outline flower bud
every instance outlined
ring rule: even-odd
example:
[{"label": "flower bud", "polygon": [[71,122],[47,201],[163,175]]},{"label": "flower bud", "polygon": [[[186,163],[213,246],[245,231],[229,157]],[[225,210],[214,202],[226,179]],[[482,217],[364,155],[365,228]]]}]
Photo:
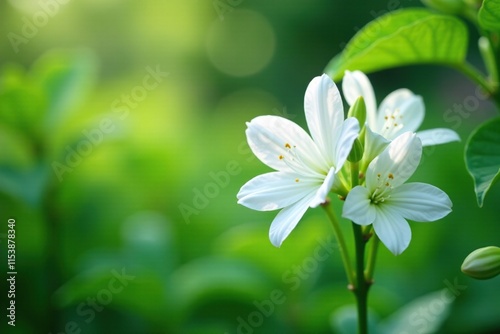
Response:
[{"label": "flower bud", "polygon": [[363,146],[358,138],[356,138],[353,144],[351,151],[348,156],[347,160],[350,162],[356,163],[356,162],[360,161],[363,155],[364,149],[363,151]]},{"label": "flower bud", "polygon": [[359,121],[360,127],[363,127],[365,123],[366,119],[366,106],[364,100],[362,96],[360,96],[350,108],[348,112],[347,118],[348,117],[354,117]]},{"label": "flower bud", "polygon": [[462,272],[471,277],[478,279],[489,279],[494,277],[500,274],[500,247],[488,246],[490,247],[486,247],[478,249],[469,254],[464,261],[461,267]]}]

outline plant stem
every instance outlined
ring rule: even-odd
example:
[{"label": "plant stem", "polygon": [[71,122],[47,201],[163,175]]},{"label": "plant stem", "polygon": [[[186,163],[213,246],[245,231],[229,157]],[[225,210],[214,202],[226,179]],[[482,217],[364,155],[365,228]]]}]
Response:
[{"label": "plant stem", "polygon": [[363,235],[361,226],[357,224],[352,223],[356,246],[356,287],[354,291],[357,300],[358,322],[358,334],[368,334],[367,317],[367,306],[368,292],[370,285],[365,278],[364,271],[364,264],[365,246],[366,242]]},{"label": "plant stem", "polygon": [[372,241],[369,249],[368,252],[367,264],[365,272],[365,276],[366,280],[369,284],[373,284],[373,277],[376,259],[379,242],[379,240],[376,234],[373,234],[372,238],[371,236]]},{"label": "plant stem", "polygon": [[339,245],[339,250],[343,263],[350,289],[354,288],[355,284],[354,273],[348,253],[346,243],[341,230],[340,225],[332,209],[329,201],[322,205],[325,210],[332,224],[335,236]]},{"label": "plant stem", "polygon": [[498,74],[498,66],[497,66],[494,52],[493,47],[493,42],[489,36],[487,37],[482,35],[479,39],[478,44],[479,50],[482,57],[488,73],[490,78],[491,84],[494,88],[497,88],[499,80]]},{"label": "plant stem", "polygon": [[473,81],[479,85],[487,92],[492,95],[494,95],[495,91],[494,89],[481,73],[474,67],[470,64],[466,62],[462,63],[461,63],[454,65],[452,67],[461,72],[468,77]]},{"label": "plant stem", "polygon": [[359,181],[359,164],[358,162],[352,163],[351,161],[350,165],[351,175],[351,180],[352,188],[353,188],[358,185]]},{"label": "plant stem", "polygon": [[459,64],[452,65],[453,68],[461,72],[472,80],[484,89],[499,109],[500,109],[500,95],[498,89],[498,82],[489,82],[478,70],[468,63],[461,63]]}]

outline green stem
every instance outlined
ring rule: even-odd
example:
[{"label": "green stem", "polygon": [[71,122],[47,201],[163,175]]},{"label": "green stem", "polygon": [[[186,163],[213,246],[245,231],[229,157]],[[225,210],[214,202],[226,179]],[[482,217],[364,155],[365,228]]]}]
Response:
[{"label": "green stem", "polygon": [[368,334],[367,317],[367,307],[368,291],[370,285],[365,278],[364,271],[364,259],[366,242],[363,235],[361,226],[352,222],[356,246],[356,287],[354,291],[357,300],[358,322],[358,334]]},{"label": "green stem", "polygon": [[351,161],[350,165],[351,175],[351,180],[352,188],[353,188],[358,185],[359,181],[359,164],[358,162],[352,163]]},{"label": "green stem", "polygon": [[373,284],[373,277],[376,259],[379,242],[379,240],[376,234],[373,234],[372,238],[371,236],[372,241],[369,249],[368,252],[367,264],[365,272],[365,276],[366,280],[369,284]]},{"label": "green stem", "polygon": [[474,67],[470,64],[466,62],[462,63],[458,64],[452,65],[452,67],[461,72],[468,77],[473,81],[479,85],[487,92],[492,95],[494,95],[495,91],[494,89],[481,73]]},{"label": "green stem", "polygon": [[340,225],[331,207],[330,201],[322,205],[325,210],[332,224],[335,236],[339,245],[339,250],[343,263],[346,274],[348,281],[350,289],[355,286],[354,273],[349,256],[346,245],[346,243],[341,230]]},{"label": "green stem", "polygon": [[479,50],[484,62],[490,78],[492,87],[497,89],[499,80],[498,74],[498,66],[497,66],[493,48],[493,43],[489,35],[487,38],[486,36],[480,36],[478,43]]},{"label": "green stem", "polygon": [[483,88],[488,94],[500,110],[500,95],[498,91],[498,82],[489,82],[478,70],[468,63],[459,63],[461,64],[456,64],[452,66],[452,67],[461,72],[468,77],[473,81]]}]

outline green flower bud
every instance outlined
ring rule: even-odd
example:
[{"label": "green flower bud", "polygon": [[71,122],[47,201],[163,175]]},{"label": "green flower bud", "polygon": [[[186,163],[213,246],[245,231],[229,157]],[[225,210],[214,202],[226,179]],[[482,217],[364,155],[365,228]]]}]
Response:
[{"label": "green flower bud", "polygon": [[489,279],[494,277],[500,274],[500,247],[488,246],[490,247],[486,247],[478,249],[469,254],[464,261],[461,267],[462,272],[471,277],[478,279]]},{"label": "green flower bud", "polygon": [[355,163],[361,160],[364,150],[363,151],[363,146],[358,138],[356,138],[353,144],[351,151],[348,156],[347,160],[350,162]]},{"label": "green flower bud", "polygon": [[452,14],[457,14],[461,12],[464,6],[464,2],[461,0],[422,0],[423,3],[427,6],[431,8],[433,8],[445,13]]},{"label": "green flower bud", "polygon": [[362,96],[360,96],[350,108],[348,112],[347,118],[348,117],[355,117],[359,122],[361,128],[363,128],[366,121],[366,106],[364,100]]}]

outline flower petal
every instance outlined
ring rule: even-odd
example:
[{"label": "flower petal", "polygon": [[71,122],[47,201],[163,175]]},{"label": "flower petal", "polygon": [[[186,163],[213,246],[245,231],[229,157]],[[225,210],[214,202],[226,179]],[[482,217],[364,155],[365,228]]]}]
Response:
[{"label": "flower petal", "polygon": [[376,114],[376,101],[374,91],[372,86],[367,76],[363,72],[359,71],[345,71],[345,72],[342,84],[342,90],[345,98],[349,105],[353,105],[356,100],[361,96],[363,97],[366,107],[367,116],[367,120],[368,124],[373,125],[375,124]]},{"label": "flower petal", "polygon": [[370,194],[368,189],[362,186],[355,186],[349,193],[345,201],[343,208],[342,216],[345,218],[350,220],[357,224],[362,225],[368,225],[374,222],[376,215],[376,210],[375,206],[371,204]]},{"label": "flower petal", "polygon": [[388,145],[391,142],[382,136],[376,133],[371,130],[370,126],[366,126],[365,139],[365,145],[363,158],[361,168],[361,170],[364,170],[370,162],[384,150]]},{"label": "flower petal", "polygon": [[420,139],[413,133],[407,132],[394,139],[384,150],[381,154],[372,161],[367,169],[366,182],[367,187],[372,191],[376,189],[380,182],[384,183],[389,182],[391,187],[394,188],[404,183],[415,171],[419,164],[422,153],[422,147]]},{"label": "flower petal", "polygon": [[255,210],[264,211],[270,211],[279,209],[286,207],[295,203],[319,187],[322,184],[316,180],[302,178],[296,174],[287,172],[272,172],[256,176],[242,187],[237,195],[238,203]]},{"label": "flower petal", "polygon": [[428,184],[420,183],[408,183],[400,186],[392,191],[391,198],[384,203],[391,206],[396,211],[405,218],[421,222],[429,222],[438,220],[449,214],[452,210],[452,203],[447,194],[438,188]]},{"label": "flower petal", "polygon": [[311,200],[316,196],[316,192],[312,192],[301,200],[296,203],[281,210],[277,216],[276,216],[271,225],[269,235],[271,243],[276,247],[280,247],[282,243],[296,226],[310,205]]},{"label": "flower petal", "polygon": [[316,193],[316,195],[312,202],[310,203],[310,207],[314,208],[321,204],[325,202],[328,195],[334,183],[334,181],[336,177],[335,173],[335,169],[332,167],[326,177],[323,183],[319,188]]},{"label": "flower petal", "polygon": [[[335,142],[335,135],[344,120],[343,106],[340,94],[335,84],[328,75],[324,74],[320,77],[315,77],[308,86],[305,95],[304,104],[305,114],[309,130],[313,139],[327,159],[333,160],[334,156]],[[334,161],[327,161],[330,164]]]},{"label": "flower petal", "polygon": [[373,224],[375,232],[379,238],[390,251],[395,255],[401,254],[408,246],[411,239],[411,230],[407,221],[397,213],[392,211],[386,205],[377,205],[377,216]]},{"label": "flower petal", "polygon": [[359,123],[357,119],[353,117],[349,117],[343,122],[338,134],[338,138],[336,141],[334,164],[335,166],[335,171],[338,172],[342,167],[347,159],[348,156],[352,149],[353,143],[359,134],[360,128]]},{"label": "flower petal", "polygon": [[322,167],[325,173],[328,169],[326,163],[320,154],[316,145],[308,134],[299,126],[293,122],[285,118],[277,116],[260,116],[255,118],[247,124],[246,134],[249,145],[253,152],[263,163],[276,170],[293,172],[293,169],[279,157],[289,154],[289,148],[285,145],[295,147],[296,152],[299,152],[303,162],[308,165],[311,169]]},{"label": "flower petal", "polygon": [[414,94],[409,89],[398,89],[387,96],[382,102],[379,108],[376,121],[376,127],[373,127],[373,130],[381,134],[386,138],[390,140],[405,132],[410,131],[415,132],[421,124],[424,118],[425,108],[422,98]]},{"label": "flower petal", "polygon": [[417,136],[422,140],[422,146],[429,146],[443,144],[455,141],[460,141],[459,135],[454,131],[450,129],[442,128],[437,128],[435,129],[425,130],[417,132]]}]

